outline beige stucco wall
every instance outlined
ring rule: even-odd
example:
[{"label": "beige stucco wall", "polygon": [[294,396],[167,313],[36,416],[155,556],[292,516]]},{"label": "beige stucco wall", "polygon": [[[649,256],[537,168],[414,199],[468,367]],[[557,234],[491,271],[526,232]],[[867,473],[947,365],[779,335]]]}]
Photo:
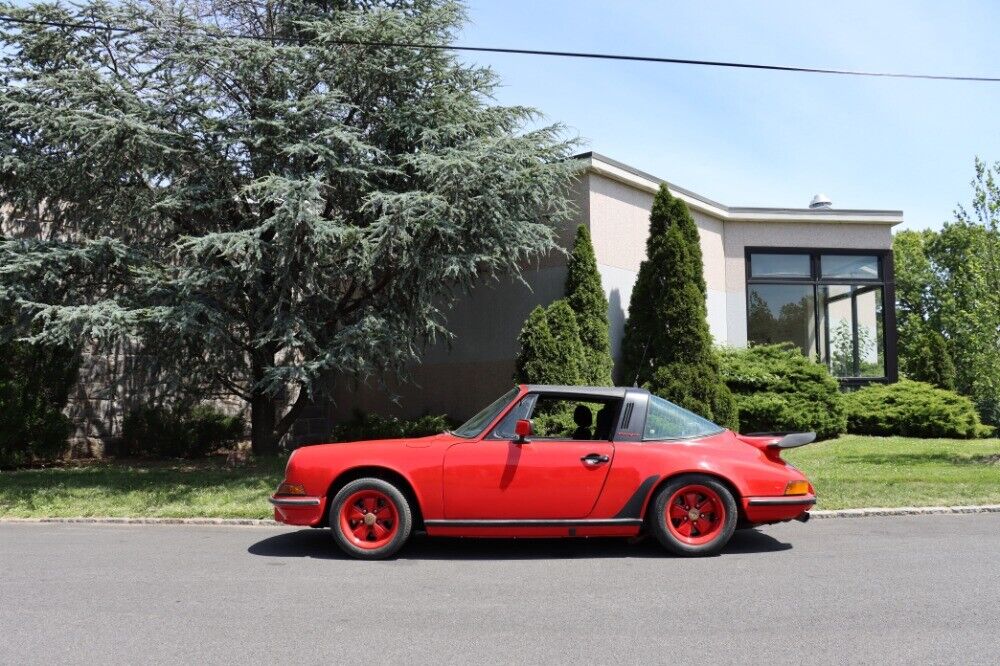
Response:
[{"label": "beige stucco wall", "polygon": [[[604,287],[609,299],[609,315],[613,353],[618,357],[625,320],[633,286],[641,263],[644,259],[653,194],[598,174],[589,174],[589,223]],[[726,320],[724,224],[721,220],[699,211],[691,211],[699,230],[705,271],[708,317],[711,331],[717,343],[725,343],[727,337]]]}]

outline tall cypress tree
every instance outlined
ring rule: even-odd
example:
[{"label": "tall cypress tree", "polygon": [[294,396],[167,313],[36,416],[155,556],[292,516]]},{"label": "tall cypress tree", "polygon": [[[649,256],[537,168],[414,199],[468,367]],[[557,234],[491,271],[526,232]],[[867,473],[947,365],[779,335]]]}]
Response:
[{"label": "tall cypress tree", "polygon": [[584,384],[596,386],[613,386],[611,373],[613,364],[610,345],[608,313],[608,302],[604,292],[589,231],[586,226],[580,225],[577,230],[575,241],[569,261],[565,290],[567,300],[575,315],[583,350],[583,364],[581,370],[581,379]]},{"label": "tall cypress tree", "polygon": [[645,386],[653,392],[720,424],[732,427],[736,425],[736,410],[734,398],[722,381],[707,320],[706,293],[698,229],[685,203],[673,197],[664,184],[655,196],[650,218],[650,235],[647,241],[647,258],[642,263],[632,294],[623,344],[623,361],[624,381]]}]

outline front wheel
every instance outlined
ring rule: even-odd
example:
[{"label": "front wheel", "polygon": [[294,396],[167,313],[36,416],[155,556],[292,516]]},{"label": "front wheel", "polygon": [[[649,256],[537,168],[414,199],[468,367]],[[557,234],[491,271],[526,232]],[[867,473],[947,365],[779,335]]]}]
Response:
[{"label": "front wheel", "polygon": [[675,554],[686,556],[700,556],[716,554],[726,545],[735,530],[738,518],[736,502],[728,488],[713,477],[702,475],[685,475],[669,482],[656,494],[651,506],[650,522],[653,533],[663,546]]},{"label": "front wheel", "polygon": [[329,514],[329,521],[335,541],[344,552],[358,559],[384,559],[392,556],[404,545],[410,534],[412,523],[412,514],[408,501],[399,489],[384,480],[375,478],[363,478],[348,483],[333,498]]}]

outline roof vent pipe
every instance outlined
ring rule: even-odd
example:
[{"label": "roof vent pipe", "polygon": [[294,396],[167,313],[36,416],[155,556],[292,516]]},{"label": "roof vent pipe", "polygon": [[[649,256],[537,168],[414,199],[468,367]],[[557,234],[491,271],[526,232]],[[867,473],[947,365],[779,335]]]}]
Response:
[{"label": "roof vent pipe", "polygon": [[815,195],[812,199],[809,205],[809,209],[828,209],[832,208],[832,201],[824,194],[820,193]]}]

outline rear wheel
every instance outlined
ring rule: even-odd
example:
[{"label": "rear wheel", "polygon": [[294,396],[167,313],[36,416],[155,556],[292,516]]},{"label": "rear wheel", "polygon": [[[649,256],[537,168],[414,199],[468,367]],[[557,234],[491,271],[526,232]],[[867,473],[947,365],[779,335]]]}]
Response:
[{"label": "rear wheel", "polygon": [[399,489],[384,480],[375,478],[363,478],[348,483],[336,495],[331,504],[329,520],[335,541],[344,552],[359,559],[382,559],[394,555],[406,542],[411,532],[412,514],[408,501]]},{"label": "rear wheel", "polygon": [[669,482],[654,496],[649,517],[653,533],[663,546],[676,554],[686,556],[700,556],[718,553],[728,542],[735,530],[738,517],[735,499],[726,486],[714,478],[703,475],[685,475]]}]

